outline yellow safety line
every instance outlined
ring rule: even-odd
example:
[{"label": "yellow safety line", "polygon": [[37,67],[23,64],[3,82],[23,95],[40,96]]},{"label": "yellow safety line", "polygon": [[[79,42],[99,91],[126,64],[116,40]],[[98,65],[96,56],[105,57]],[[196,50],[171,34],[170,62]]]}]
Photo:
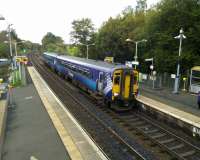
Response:
[{"label": "yellow safety line", "polygon": [[52,106],[49,102],[42,90],[43,89],[38,86],[42,85],[38,83],[36,72],[35,74],[33,68],[29,67],[28,66],[28,70],[30,74],[36,88],[45,107],[56,129],[65,147],[65,148],[69,154],[72,160],[81,160],[83,159],[79,150],[73,141],[71,137],[67,131],[64,127],[62,123],[52,107]]},{"label": "yellow safety line", "polygon": [[154,100],[141,95],[137,97],[137,100],[147,105],[152,107],[153,108],[162,112],[170,115],[185,122],[194,125],[192,126],[200,127],[200,118],[197,116],[184,111],[180,110],[176,108],[174,108],[168,105]]}]

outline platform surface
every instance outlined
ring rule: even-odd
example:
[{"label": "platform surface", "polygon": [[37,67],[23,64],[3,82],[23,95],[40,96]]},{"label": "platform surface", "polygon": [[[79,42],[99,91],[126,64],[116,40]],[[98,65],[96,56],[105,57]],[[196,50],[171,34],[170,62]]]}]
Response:
[{"label": "platform surface", "polygon": [[159,101],[156,99],[150,98],[146,96],[140,95],[137,98],[138,101],[161,112],[171,116],[175,118],[179,119],[195,127],[200,128],[200,116],[198,116],[199,113],[194,110],[191,110],[191,108],[190,108],[190,112],[186,110],[183,108],[178,108],[170,105],[170,103],[166,103]]},{"label": "platform surface", "polygon": [[200,109],[198,108],[197,101],[197,96],[198,95],[194,94],[180,90],[178,94],[174,94],[173,91],[173,89],[165,88],[160,88],[152,89],[152,87],[147,86],[143,84],[140,84],[140,94],[147,97],[154,99],[163,103],[165,103],[171,106],[182,110],[186,110],[187,112],[194,111],[199,112],[199,116],[200,114]]},{"label": "platform surface", "polygon": [[40,96],[43,103],[50,117],[63,143],[71,158],[71,159],[78,160],[94,160],[107,159],[100,149],[98,147],[90,138],[87,134],[73,117],[70,113],[49,88],[46,83],[41,77],[37,71],[32,67],[28,67],[28,70]]},{"label": "platform surface", "polygon": [[1,160],[2,150],[4,141],[5,129],[6,122],[7,110],[7,103],[6,99],[0,99],[0,160]]},{"label": "platform surface", "polygon": [[12,95],[13,101],[16,105],[8,109],[8,115],[6,133],[5,142],[3,150],[3,160],[28,160],[32,159],[43,160],[69,160],[70,158],[64,147],[60,138],[49,117],[33,84],[29,84],[29,85],[21,88],[17,88],[13,90],[13,94]]}]

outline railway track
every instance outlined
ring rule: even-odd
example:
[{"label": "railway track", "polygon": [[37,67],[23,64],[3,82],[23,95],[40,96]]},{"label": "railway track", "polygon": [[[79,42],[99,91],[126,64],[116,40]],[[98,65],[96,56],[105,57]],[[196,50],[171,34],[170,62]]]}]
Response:
[{"label": "railway track", "polygon": [[[140,159],[138,160],[149,159],[147,158],[146,158],[137,151],[129,144],[119,135],[111,128],[107,126],[107,124],[94,114],[75,97],[70,90],[64,88],[63,85],[64,82],[60,83],[58,83],[58,76],[50,74],[48,74],[44,67],[38,62],[41,62],[35,59],[38,57],[33,57],[33,55],[29,57],[35,67],[50,86],[53,90],[53,91],[57,91],[56,93],[68,109],[73,112],[74,116],[79,120],[80,123],[80,118],[82,119],[81,122],[84,126],[86,126],[88,132],[88,128],[90,128],[89,130],[92,130],[92,133],[90,132],[91,137],[99,144],[103,144],[101,148],[104,150],[110,159]],[[92,124],[87,124],[87,123],[91,122],[90,123],[92,122]],[[107,148],[112,148],[111,150]],[[89,119],[89,121],[85,120]],[[87,125],[85,125],[86,122]]]},{"label": "railway track", "polygon": [[[153,121],[147,116],[139,112],[135,111],[128,113],[117,113],[110,110],[104,107],[100,107],[102,104],[97,101],[93,99],[94,105],[98,106],[97,109],[105,112],[118,124],[130,135],[134,137],[135,135],[139,134],[143,136],[144,140],[148,139],[152,144],[152,146],[156,145],[160,147],[161,152],[166,152],[171,156],[165,159],[170,159],[193,160],[200,160],[200,149],[188,141],[175,134],[160,126],[159,123]],[[107,124],[94,114],[86,107],[82,104],[80,99],[77,100],[77,97],[72,97],[77,104],[83,106],[81,107],[81,112],[91,116],[99,123],[103,126],[104,130],[111,133],[111,138],[115,138],[116,145],[120,147],[122,151],[131,155],[133,154],[132,159],[136,158],[137,159],[151,159],[153,158],[148,158],[139,154],[139,157],[135,156],[138,152],[135,153],[135,149],[120,136],[119,136],[117,132],[110,127],[107,127]],[[54,81],[57,81],[59,77],[52,73],[51,76],[49,74],[49,79],[53,77]],[[41,71],[44,68],[38,65],[39,60],[35,63],[35,67]],[[67,94],[64,92],[70,92],[65,90],[61,86],[63,94]],[[91,98],[89,95],[82,93],[85,96],[91,100]],[[65,83],[63,80],[62,85]],[[33,62],[34,60],[33,56],[32,58]],[[120,159],[122,158],[117,157]],[[159,158],[162,159],[164,158]]]},{"label": "railway track", "polygon": [[[146,115],[142,113],[138,110],[134,110],[130,112],[123,112],[119,113],[113,112],[113,111],[106,108],[100,108],[100,109],[108,114],[115,121],[119,124],[128,132],[132,135],[138,134],[142,135],[152,142],[152,146],[157,145],[161,147],[161,150],[164,150],[170,154],[173,158],[173,159],[188,160],[200,160],[200,150],[199,146],[195,145],[193,145],[191,141],[186,140],[179,135],[173,133],[172,130],[170,132],[167,127],[166,129],[153,119]],[[99,103],[90,97],[89,95],[85,94],[85,96],[91,99],[98,107]]]},{"label": "railway track", "polygon": [[139,112],[123,113],[118,114],[114,112],[111,112],[107,111],[109,115],[110,115],[120,124],[130,132],[134,131],[134,135],[136,131],[137,132],[148,138],[151,141],[157,145],[158,145],[163,149],[164,149],[171,154],[174,158],[182,160],[200,160],[200,149],[196,146],[182,138],[169,131],[161,126],[150,119],[145,115]]}]

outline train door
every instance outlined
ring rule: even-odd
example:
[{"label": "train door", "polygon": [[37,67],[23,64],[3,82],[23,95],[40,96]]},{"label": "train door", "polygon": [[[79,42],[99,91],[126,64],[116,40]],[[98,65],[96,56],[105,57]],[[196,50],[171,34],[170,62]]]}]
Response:
[{"label": "train door", "polygon": [[128,99],[130,95],[130,91],[131,87],[130,89],[131,81],[131,76],[130,71],[124,71],[123,78],[124,76],[124,82],[123,80],[124,85],[123,83],[123,89],[122,94],[124,99]]},{"label": "train door", "polygon": [[116,97],[120,96],[121,92],[121,83],[122,79],[121,81],[122,74],[122,70],[116,70],[115,72],[114,70],[113,77],[113,82],[112,95],[112,99],[113,101],[115,96]]},{"label": "train door", "polygon": [[134,76],[133,79],[133,91],[136,96],[138,93],[138,82],[139,76],[138,71],[134,70],[133,71]]},{"label": "train door", "polygon": [[103,83],[104,77],[103,72],[99,72],[98,86],[98,90],[101,94],[103,91]]}]

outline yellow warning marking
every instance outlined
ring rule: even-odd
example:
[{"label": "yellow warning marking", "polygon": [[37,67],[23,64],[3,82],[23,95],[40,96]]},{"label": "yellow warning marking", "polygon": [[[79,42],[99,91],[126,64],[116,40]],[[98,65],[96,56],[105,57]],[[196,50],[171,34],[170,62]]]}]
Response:
[{"label": "yellow warning marking", "polygon": [[57,115],[54,110],[44,93],[45,91],[41,88],[43,88],[39,82],[40,81],[38,77],[32,68],[29,67],[28,70],[30,74],[36,88],[45,107],[56,129],[64,145],[72,160],[83,160],[83,159],[80,152],[76,146],[72,139],[69,135],[69,134],[64,127],[62,123]]},{"label": "yellow warning marking", "polygon": [[160,111],[161,112],[166,113],[166,114],[178,119],[179,119],[196,127],[200,128],[200,118],[197,116],[184,111],[178,109],[170,106],[168,105],[157,101],[141,95],[137,97],[137,100],[142,103],[155,109]]}]

